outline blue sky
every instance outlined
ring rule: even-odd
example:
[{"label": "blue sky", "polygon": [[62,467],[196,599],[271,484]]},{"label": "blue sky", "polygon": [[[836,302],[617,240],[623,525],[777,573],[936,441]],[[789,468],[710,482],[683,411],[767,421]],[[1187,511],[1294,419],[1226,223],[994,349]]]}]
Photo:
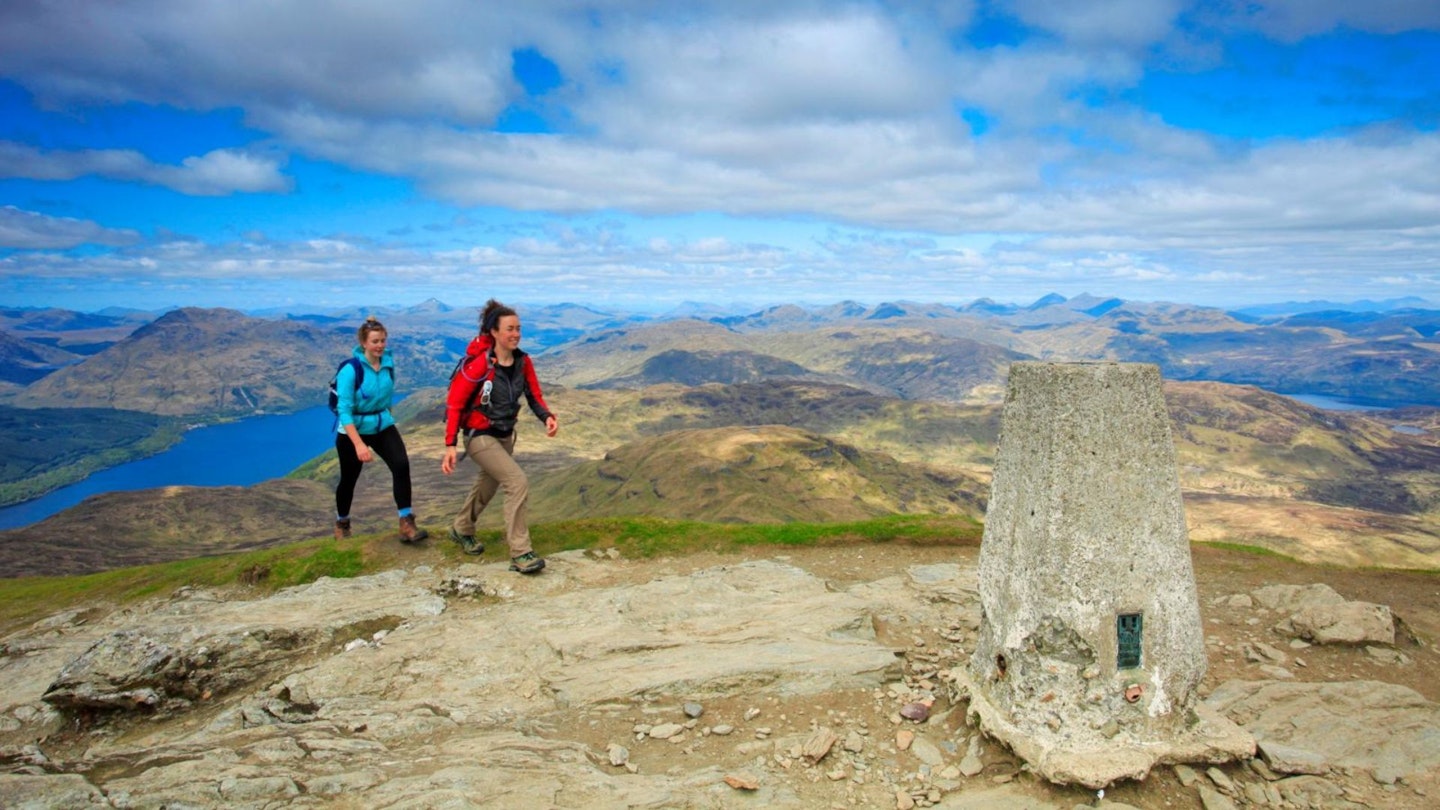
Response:
[{"label": "blue sky", "polygon": [[1049,292],[1229,305],[1291,300],[1421,297],[1440,303],[1440,2],[1400,0],[1206,0],[839,2],[768,0],[591,2],[116,0],[63,4],[21,0],[0,4],[0,302],[10,306],[314,308],[413,304],[430,297],[465,306],[493,296],[522,305],[568,301],[626,310],[661,310],[685,301],[732,304],[1001,300],[1027,303]]}]

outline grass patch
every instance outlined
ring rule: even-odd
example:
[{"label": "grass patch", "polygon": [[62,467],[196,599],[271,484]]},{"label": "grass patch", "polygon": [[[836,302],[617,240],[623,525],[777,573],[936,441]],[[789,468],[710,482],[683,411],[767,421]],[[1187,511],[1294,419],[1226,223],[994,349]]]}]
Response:
[{"label": "grass patch", "polygon": [[[434,563],[439,556],[449,560],[468,560],[455,544],[438,534],[419,547],[401,546],[391,532],[337,541],[328,537],[267,549],[121,569],[80,576],[0,579],[0,628],[6,631],[66,609],[105,605],[118,606],[141,599],[165,596],[184,586],[219,588],[247,585],[259,595],[326,577],[341,578],[359,576],[419,562]],[[982,524],[962,516],[890,516],[849,523],[723,524],[641,517],[602,518],[532,525],[532,539],[541,554],[563,550],[615,547],[628,557],[645,558],[705,551],[724,552],[759,546],[782,547],[888,543],[923,546],[979,544]],[[505,553],[500,531],[479,532],[478,536],[488,545]]]},{"label": "grass patch", "polygon": [[[570,549],[614,547],[630,557],[646,558],[668,554],[736,551],[753,546],[822,546],[891,543],[925,546],[949,545],[972,546],[980,543],[982,524],[965,516],[886,516],[863,521],[841,523],[719,524],[646,517],[617,517],[558,522],[532,528],[532,540],[542,553]],[[502,542],[500,531],[482,533],[487,544]]]},{"label": "grass patch", "polygon": [[1274,558],[1291,562],[1300,562],[1298,559],[1265,547],[1245,544],[1219,541],[1196,541],[1194,545],[1221,550]]},{"label": "grass patch", "polygon": [[343,548],[333,545],[319,548],[309,555],[301,558],[280,559],[271,567],[265,581],[272,587],[279,588],[312,582],[322,577],[341,578],[350,578],[366,573],[363,555],[360,548]]},{"label": "grass patch", "polygon": [[267,593],[286,587],[312,582],[323,576],[345,578],[373,572],[381,567],[367,565],[366,538],[353,538],[342,545],[329,538],[261,550],[126,568],[85,575],[61,577],[34,577],[0,580],[0,628],[13,629],[16,625],[69,608],[107,603],[117,606],[143,599],[164,596],[182,587],[221,587],[249,585]]}]

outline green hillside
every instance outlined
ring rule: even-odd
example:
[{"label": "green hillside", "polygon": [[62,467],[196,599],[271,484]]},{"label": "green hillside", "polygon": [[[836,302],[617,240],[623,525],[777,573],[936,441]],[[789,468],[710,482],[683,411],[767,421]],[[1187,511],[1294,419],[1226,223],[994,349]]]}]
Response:
[{"label": "green hillside", "polygon": [[37,497],[53,489],[78,481],[99,470],[160,452],[179,441],[185,427],[177,420],[148,413],[100,408],[51,408],[29,409],[0,407],[0,505],[8,505]]}]

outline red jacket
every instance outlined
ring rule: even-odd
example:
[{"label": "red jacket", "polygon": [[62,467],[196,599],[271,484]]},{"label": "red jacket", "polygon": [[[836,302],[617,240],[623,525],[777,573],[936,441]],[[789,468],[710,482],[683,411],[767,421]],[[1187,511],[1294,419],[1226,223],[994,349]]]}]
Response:
[{"label": "red jacket", "polygon": [[[521,398],[525,400],[534,414],[543,422],[552,415],[544,401],[541,388],[529,355],[517,349],[514,360],[520,364],[522,373],[512,385],[511,377],[496,367],[493,338],[485,334],[473,339],[467,348],[466,358],[451,380],[447,396],[445,440],[446,446],[456,446],[459,431],[492,429],[503,434],[512,433],[519,411]],[[488,402],[482,402],[482,387],[487,381],[492,385]]]}]

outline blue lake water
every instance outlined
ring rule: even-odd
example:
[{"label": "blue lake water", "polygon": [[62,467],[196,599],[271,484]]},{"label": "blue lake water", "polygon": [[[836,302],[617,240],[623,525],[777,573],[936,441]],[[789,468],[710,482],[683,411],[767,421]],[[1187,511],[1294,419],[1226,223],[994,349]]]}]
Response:
[{"label": "blue lake water", "polygon": [[1379,406],[1368,404],[1363,404],[1341,398],[1324,395],[1312,394],[1286,394],[1284,396],[1310,406],[1325,410],[1356,411],[1375,411],[1386,410],[1397,406]]},{"label": "blue lake water", "polygon": [[[1370,412],[1387,410],[1405,405],[1380,406],[1366,403],[1359,403],[1341,398],[1322,395],[1296,394],[1283,395],[1310,406],[1325,410]],[[1396,432],[1411,435],[1424,435],[1428,432],[1422,428],[1406,425],[1394,425],[1390,428]]]},{"label": "blue lake water", "polygon": [[29,525],[75,505],[90,496],[104,492],[134,490],[177,485],[202,486],[244,486],[283,476],[334,445],[334,417],[324,405],[291,414],[257,416],[234,422],[197,428],[187,432],[178,444],[160,454],[100,471],[84,480],[23,503],[0,508],[0,530]]}]

